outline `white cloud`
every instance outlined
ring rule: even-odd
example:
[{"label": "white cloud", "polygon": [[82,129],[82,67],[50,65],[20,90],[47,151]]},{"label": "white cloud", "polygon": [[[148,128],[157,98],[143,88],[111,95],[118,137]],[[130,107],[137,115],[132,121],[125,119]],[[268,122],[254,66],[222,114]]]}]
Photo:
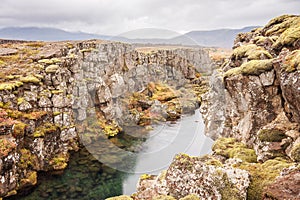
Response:
[{"label": "white cloud", "polygon": [[239,28],[250,25],[262,25],[268,22],[271,18],[285,13],[298,14],[300,7],[300,0],[262,0],[258,1],[248,0],[214,0],[136,0],[71,0],[67,1],[55,0],[47,1],[49,0],[2,0],[0,7],[0,26],[42,26],[53,27],[76,31],[95,32],[102,34],[110,34],[114,35],[140,28],[163,28],[179,32],[183,32],[193,30],[199,30],[223,28]]}]

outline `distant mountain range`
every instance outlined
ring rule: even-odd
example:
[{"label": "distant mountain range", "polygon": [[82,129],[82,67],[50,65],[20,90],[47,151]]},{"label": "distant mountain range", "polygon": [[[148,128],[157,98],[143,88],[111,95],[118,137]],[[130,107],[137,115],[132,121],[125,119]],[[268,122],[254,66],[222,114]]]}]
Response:
[{"label": "distant mountain range", "polygon": [[192,31],[180,36],[174,37],[170,39],[129,39],[125,37],[114,37],[106,35],[93,34],[82,32],[70,32],[59,29],[51,28],[24,27],[9,27],[0,29],[0,39],[9,39],[28,40],[33,41],[37,40],[48,41],[76,40],[98,39],[119,41],[131,43],[140,43],[163,44],[170,44],[193,45],[216,47],[231,48],[236,35],[241,32],[248,32],[257,27],[252,26],[239,29],[220,29],[208,31]]}]

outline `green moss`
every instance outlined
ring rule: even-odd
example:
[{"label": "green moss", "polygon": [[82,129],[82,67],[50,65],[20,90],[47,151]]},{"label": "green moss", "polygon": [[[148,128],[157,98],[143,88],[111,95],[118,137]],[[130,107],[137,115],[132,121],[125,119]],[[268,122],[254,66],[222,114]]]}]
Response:
[{"label": "green moss", "polygon": [[61,114],[62,113],[58,111],[54,111],[56,112],[53,112],[53,116],[56,116]]},{"label": "green moss", "polygon": [[14,149],[15,149],[16,145],[8,140],[4,138],[2,139],[0,139],[0,158],[5,157]]},{"label": "green moss", "polygon": [[258,75],[266,71],[268,71],[272,69],[273,67],[272,62],[273,60],[271,59],[269,60],[252,60],[248,62],[241,65],[242,70],[242,74],[245,75]]},{"label": "green moss", "polygon": [[291,27],[295,27],[299,26],[300,22],[300,18],[298,16],[290,15],[282,15],[271,20],[265,27],[266,30],[265,35],[268,36],[279,35],[281,34],[289,28]]},{"label": "green moss", "polygon": [[299,162],[300,162],[300,143],[296,144],[295,144],[292,149],[291,152],[291,157],[294,161]]},{"label": "green moss", "polygon": [[26,127],[27,127],[27,124],[20,122],[18,123],[16,123],[13,127],[13,134],[15,138],[19,138],[24,136]]},{"label": "green moss", "polygon": [[272,57],[272,55],[267,51],[265,49],[254,44],[247,44],[249,45],[244,45],[236,48],[233,50],[233,54],[232,55],[235,59],[239,59],[245,57],[246,57],[250,60],[259,60],[262,58],[266,58],[271,59]]},{"label": "green moss", "polygon": [[36,112],[26,113],[21,113],[22,117],[26,118],[24,119],[36,120],[40,119],[44,116],[48,114],[47,113],[46,111],[34,111]]},{"label": "green moss", "polygon": [[84,49],[80,50],[81,53],[85,53],[88,52],[89,53],[93,51],[97,52],[98,50],[94,48],[87,48],[89,49]]},{"label": "green moss", "polygon": [[[7,197],[12,196],[17,194],[17,191],[16,190],[12,190],[8,192],[5,197]],[[0,198],[0,200],[2,200],[2,198]]]},{"label": "green moss", "polygon": [[46,45],[45,44],[44,42],[29,42],[31,43],[27,43],[26,46],[31,47],[40,48]]},{"label": "green moss", "polygon": [[29,171],[26,177],[26,178],[20,180],[19,187],[19,189],[24,188],[22,187],[33,186],[37,184],[37,172],[35,171],[31,171],[30,173]]},{"label": "green moss", "polygon": [[11,75],[7,75],[5,78],[9,80],[12,80],[16,78],[15,76]]},{"label": "green moss", "polygon": [[283,46],[287,46],[291,45],[297,40],[299,40],[300,36],[300,25],[299,27],[300,22],[299,20],[299,24],[297,26],[293,27],[291,27],[286,30],[281,34],[277,40],[273,45],[274,48],[277,48]]},{"label": "green moss", "polygon": [[114,120],[109,122],[105,120],[100,120],[98,121],[97,121],[95,125],[91,125],[95,128],[96,128],[100,126],[103,130],[104,134],[110,137],[116,136],[118,133],[122,131],[122,128],[118,126],[118,125]]},{"label": "green moss", "polygon": [[43,80],[44,76],[39,74],[34,74],[34,76],[41,80],[42,78]]},{"label": "green moss", "polygon": [[184,197],[179,199],[180,200],[200,200],[200,199],[197,195],[193,194],[189,194],[191,195],[188,195]]},{"label": "green moss", "polygon": [[46,135],[44,134],[49,134],[53,133],[57,131],[59,127],[56,125],[48,122],[46,123],[45,123],[42,125],[36,128],[34,134],[33,132],[33,136],[36,138],[39,137],[43,137]]},{"label": "green moss", "polygon": [[18,162],[18,166],[22,169],[28,169],[30,167],[34,168],[38,166],[37,165],[38,160],[36,156],[36,155],[33,154],[27,149],[24,148],[20,150],[20,161]]},{"label": "green moss", "polygon": [[224,78],[237,75],[242,74],[242,68],[240,67],[235,67],[237,68],[233,68],[229,70],[224,73]]},{"label": "green moss", "polygon": [[202,160],[206,163],[204,164],[216,166],[217,167],[221,167],[223,166],[222,162],[221,162],[214,157],[209,155],[205,155],[201,157],[201,161]]},{"label": "green moss", "polygon": [[64,92],[63,90],[51,90],[51,93],[54,94],[60,94]]},{"label": "green moss", "polygon": [[50,162],[50,164],[53,168],[53,169],[57,170],[61,170],[66,168],[67,166],[67,161],[68,161],[66,157],[67,156],[62,155],[58,155],[58,156],[53,158]]},{"label": "green moss", "polygon": [[23,97],[21,97],[17,99],[17,105],[18,105],[22,104],[25,100]]},{"label": "green moss", "polygon": [[278,158],[275,159],[269,160],[268,160],[264,163],[249,163],[245,162],[241,164],[238,168],[246,170],[250,173],[250,185],[248,189],[247,198],[249,200],[253,200],[262,199],[262,193],[265,187],[272,183],[273,183],[276,178],[284,168],[287,168],[293,165],[293,163],[290,163],[286,160]]},{"label": "green moss", "polygon": [[181,154],[177,154],[175,157],[176,161],[177,159],[180,164],[180,166],[182,169],[186,169],[191,171],[193,169],[194,163],[193,164],[192,159],[193,157],[188,155],[184,153],[179,153]]},{"label": "green moss", "polygon": [[45,71],[47,72],[45,73],[54,73],[60,68],[59,65],[57,65],[51,64],[53,65],[48,65],[50,66],[46,67]]},{"label": "green moss", "polygon": [[254,150],[249,148],[244,144],[240,142],[239,142],[234,138],[219,138],[214,144],[212,148],[212,149],[217,155],[221,155],[227,158],[237,158],[242,160],[246,162],[256,162],[257,158],[257,157]]},{"label": "green moss", "polygon": [[222,199],[223,200],[240,200],[241,198],[239,193],[240,193],[239,191],[232,182],[230,182],[226,173],[223,173],[222,178],[222,183],[218,183],[224,187],[220,190],[220,192]]},{"label": "green moss", "polygon": [[288,72],[293,72],[298,69],[299,69],[300,65],[300,50],[294,50],[292,53],[287,56],[286,56],[285,60],[283,64],[283,68]]},{"label": "green moss", "polygon": [[108,198],[105,199],[107,200],[134,200],[129,196],[125,195],[121,195],[121,196],[112,197]]},{"label": "green moss", "polygon": [[4,62],[4,61],[0,59],[0,66],[1,66],[6,64],[6,62]]},{"label": "green moss", "polygon": [[266,71],[273,69],[273,63],[272,65],[273,59],[269,59],[267,60],[252,60],[248,62],[244,63],[239,67],[231,69],[224,73],[224,77],[227,77],[236,75],[240,74],[247,75],[258,75]]},{"label": "green moss", "polygon": [[37,83],[35,84],[40,83],[40,80],[36,77],[32,75],[29,75],[25,77],[21,77],[20,80],[21,82],[26,83]]},{"label": "green moss", "polygon": [[156,83],[155,86],[152,97],[150,98],[153,100],[157,100],[163,102],[169,101],[178,97],[178,96],[173,89],[169,86],[165,84],[160,83]]},{"label": "green moss", "polygon": [[0,83],[0,91],[6,90],[10,91],[14,90],[19,87],[23,85],[23,83],[19,81],[14,81],[12,82],[8,82]]},{"label": "green moss", "polygon": [[168,195],[158,195],[160,196],[156,196],[152,199],[155,200],[177,200],[173,197]]},{"label": "green moss", "polygon": [[54,64],[59,63],[61,63],[63,61],[59,58],[52,58],[51,60]]},{"label": "green moss", "polygon": [[61,59],[57,58],[54,58],[50,59],[43,59],[38,61],[38,63],[49,65],[56,64],[57,63],[61,63]]},{"label": "green moss", "polygon": [[258,134],[258,137],[260,141],[265,142],[281,142],[282,140],[283,139],[287,137],[284,132],[284,131],[276,129],[261,129]]},{"label": "green moss", "polygon": [[140,177],[141,180],[144,180],[152,178],[152,176],[148,174],[142,174]]}]

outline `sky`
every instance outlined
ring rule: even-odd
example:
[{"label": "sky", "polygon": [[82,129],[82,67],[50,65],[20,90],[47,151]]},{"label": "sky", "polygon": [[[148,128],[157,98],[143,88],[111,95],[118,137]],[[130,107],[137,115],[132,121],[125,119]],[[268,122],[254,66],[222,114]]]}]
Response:
[{"label": "sky", "polygon": [[300,14],[300,0],[50,0],[1,0],[0,7],[0,27],[9,27],[14,26],[30,27],[34,26],[41,27],[51,27],[63,29],[69,31],[78,31],[108,35],[118,35],[133,30],[146,28],[165,29],[182,34],[194,30],[209,30],[223,28],[242,28],[246,26],[259,25],[265,25],[270,19],[283,14]]}]

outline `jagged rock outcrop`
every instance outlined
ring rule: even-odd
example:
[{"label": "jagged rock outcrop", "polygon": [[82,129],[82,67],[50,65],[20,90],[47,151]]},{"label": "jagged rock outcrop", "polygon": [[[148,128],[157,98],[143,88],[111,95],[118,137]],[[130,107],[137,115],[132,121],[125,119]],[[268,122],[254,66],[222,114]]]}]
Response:
[{"label": "jagged rock outcrop", "polygon": [[[215,139],[219,137],[232,137],[254,149],[257,156],[257,160],[264,164],[273,159],[287,158],[291,161],[299,162],[299,135],[300,126],[299,120],[300,106],[299,97],[300,93],[299,86],[299,67],[300,59],[299,55],[300,43],[300,16],[294,15],[285,15],[272,19],[266,26],[254,30],[248,33],[242,33],[238,35],[235,41],[232,54],[228,61],[223,65],[221,69],[215,71],[210,82],[211,88],[219,88],[210,90],[205,99],[202,110],[206,127],[206,134]],[[288,197],[289,191],[284,190],[284,186],[277,186],[270,181],[262,187],[268,188],[269,183],[270,185],[268,195],[277,189],[282,193],[274,193],[274,198]],[[279,178],[277,183],[288,184],[287,181],[291,184],[298,180],[293,180],[297,175],[292,174],[286,178]],[[299,188],[294,188],[292,192],[299,193]],[[254,198],[262,198],[260,190],[260,195]],[[223,79],[223,82],[218,80]]]},{"label": "jagged rock outcrop", "polygon": [[263,193],[264,199],[263,197],[264,200],[279,199],[286,199],[295,200],[300,198],[300,192],[299,194],[300,188],[300,172],[299,168],[291,167],[284,171],[283,171],[279,177],[277,177],[276,181],[268,186]]},{"label": "jagged rock outcrop", "polygon": [[246,190],[249,185],[249,175],[246,171],[232,167],[230,162],[223,165],[220,161],[212,157],[193,157],[183,154],[176,155],[168,169],[157,176],[149,176],[145,175],[141,177],[137,191],[137,193],[133,196],[137,199],[149,199],[149,200],[161,195],[169,195],[177,199],[183,198],[188,195],[192,194],[201,199],[246,199]]},{"label": "jagged rock outcrop", "polygon": [[[224,110],[224,115],[217,115],[213,116],[221,125],[222,130],[216,134],[208,129],[214,125],[210,125],[207,118],[207,134],[215,138],[219,136],[234,137],[246,143],[250,146],[255,146],[259,155],[260,150],[268,148],[275,148],[283,147],[283,150],[296,141],[297,138],[289,137],[286,133],[292,130],[299,131],[299,98],[296,97],[299,95],[298,85],[299,73],[297,69],[299,60],[299,23],[300,17],[285,15],[272,20],[265,27],[256,29],[249,33],[244,33],[237,36],[233,52],[228,62],[223,68],[224,73],[217,76],[223,76],[224,80],[224,93],[222,102],[217,105],[214,100],[214,90],[209,94],[212,105],[205,109],[204,111],[214,107],[219,107],[219,110]],[[262,133],[271,134],[271,130],[275,130],[274,135],[287,135],[274,139],[263,139]],[[222,85],[211,82],[212,88],[217,87],[222,87]],[[291,123],[296,123],[285,128],[285,125]],[[262,146],[261,142],[268,142]]]},{"label": "jagged rock outcrop", "polygon": [[[162,50],[146,53],[136,51],[131,45],[119,43],[98,41],[60,42],[55,43],[2,41],[0,64],[1,68],[0,79],[0,197],[12,195],[36,184],[38,171],[63,170],[67,165],[70,150],[77,150],[80,134],[95,127],[97,129],[102,126],[108,134],[114,135],[121,124],[126,122],[128,112],[123,103],[124,95],[144,90],[150,82],[164,82],[171,86],[181,87],[192,79],[197,78],[197,70],[209,63],[208,57],[205,51],[201,49],[184,49]],[[86,120],[92,115],[100,114],[98,121]]]}]

